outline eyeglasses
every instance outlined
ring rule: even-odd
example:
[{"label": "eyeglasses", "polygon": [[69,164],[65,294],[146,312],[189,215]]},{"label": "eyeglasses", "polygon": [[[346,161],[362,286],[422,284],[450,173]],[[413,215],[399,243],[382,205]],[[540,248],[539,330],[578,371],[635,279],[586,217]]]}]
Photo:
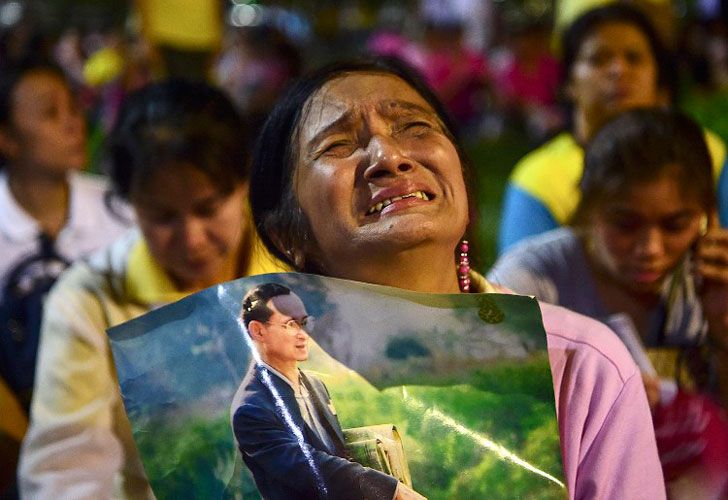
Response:
[{"label": "eyeglasses", "polygon": [[287,332],[292,333],[298,332],[300,330],[308,333],[308,332],[312,326],[312,318],[306,316],[304,319],[298,320],[292,318],[283,323],[272,322],[268,321],[267,324],[271,324],[283,327]]}]

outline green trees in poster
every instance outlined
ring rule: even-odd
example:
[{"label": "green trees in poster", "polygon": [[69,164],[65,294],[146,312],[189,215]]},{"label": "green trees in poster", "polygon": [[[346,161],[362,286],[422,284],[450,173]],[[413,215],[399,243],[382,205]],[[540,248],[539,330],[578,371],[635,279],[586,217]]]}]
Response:
[{"label": "green trees in poster", "polygon": [[[396,387],[380,392],[370,387],[333,388],[332,395],[343,427],[394,423],[402,434],[415,488],[434,500],[456,498],[557,498],[565,496],[565,490],[551,481],[501,459],[477,441],[486,436],[547,473],[562,477],[557,427],[552,405],[523,394],[496,394],[475,389],[469,385],[443,387]],[[228,415],[214,420],[191,419],[175,428],[147,426],[144,432],[136,431],[135,436],[158,498],[258,498],[248,472],[238,470],[230,488],[225,489],[233,473],[236,452]]]}]

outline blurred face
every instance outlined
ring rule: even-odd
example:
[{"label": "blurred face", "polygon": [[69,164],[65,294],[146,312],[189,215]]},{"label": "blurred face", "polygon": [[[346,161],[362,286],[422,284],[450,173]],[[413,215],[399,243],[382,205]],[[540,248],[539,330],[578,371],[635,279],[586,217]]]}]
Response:
[{"label": "blurred face", "polygon": [[239,186],[230,194],[221,194],[205,173],[190,165],[176,165],[158,170],[145,184],[134,192],[131,199],[139,225],[152,254],[181,290],[198,290],[235,277],[238,269],[241,245],[247,222],[244,216],[245,186]]},{"label": "blurred face", "polygon": [[299,128],[298,157],[295,179],[295,190],[299,202],[312,227],[320,260],[332,275],[342,275],[336,271],[361,264],[370,259],[428,244],[452,252],[465,230],[468,219],[468,204],[460,160],[455,147],[444,131],[444,127],[431,106],[403,80],[391,75],[374,73],[351,73],[330,81],[309,99]]},{"label": "blurred face", "polygon": [[[307,360],[309,355],[308,346],[309,335],[300,325],[307,317],[306,311],[296,295],[285,295],[272,298],[267,304],[273,313],[267,322],[260,324],[259,343],[262,347],[261,354],[265,362],[276,368],[289,364]],[[296,306],[295,302],[299,302],[300,306]],[[292,305],[297,307],[288,307]]]},{"label": "blurred face", "polygon": [[705,216],[705,210],[697,196],[689,196],[681,190],[677,181],[669,175],[663,175],[659,180],[634,187],[622,197],[606,202],[595,208],[590,219],[591,223],[590,234],[593,250],[592,257],[599,269],[620,285],[631,291],[641,293],[659,293],[663,281],[681,260],[699,235],[701,218]]},{"label": "blurred face", "polygon": [[608,119],[622,111],[636,107],[651,106],[666,103],[666,96],[658,87],[658,75],[657,64],[647,37],[635,25],[624,23],[609,23],[600,26],[584,40],[571,71],[567,92],[574,103],[578,113],[582,113],[592,126],[598,126]]},{"label": "blurred face", "polygon": [[47,71],[37,71],[26,74],[19,82],[13,91],[12,102],[11,123],[0,132],[0,145],[14,168],[19,168],[52,174],[64,174],[68,171],[82,169],[86,163],[86,131],[84,119],[67,85],[59,76]]}]

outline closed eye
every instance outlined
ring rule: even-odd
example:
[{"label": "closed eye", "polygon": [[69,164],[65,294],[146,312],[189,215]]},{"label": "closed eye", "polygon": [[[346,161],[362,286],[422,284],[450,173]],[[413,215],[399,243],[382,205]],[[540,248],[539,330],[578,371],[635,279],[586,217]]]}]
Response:
[{"label": "closed eye", "polygon": [[691,228],[692,224],[698,217],[686,214],[682,214],[677,216],[669,218],[663,221],[662,221],[661,225],[664,231],[671,233],[680,233],[687,230]]},{"label": "closed eye", "polygon": [[176,222],[177,218],[177,214],[172,211],[160,210],[156,210],[152,209],[144,212],[144,218],[153,224],[158,225],[170,225]]},{"label": "closed eye", "polygon": [[350,156],[357,148],[357,145],[349,141],[336,141],[332,143],[323,147],[321,152],[319,156],[323,155],[342,158]]},{"label": "closed eye", "polygon": [[195,215],[202,218],[211,218],[215,216],[218,212],[223,203],[223,199],[216,199],[214,200],[206,201],[195,207],[194,210]]},{"label": "closed eye", "polygon": [[611,56],[611,55],[606,52],[602,50],[599,50],[594,52],[587,55],[582,59],[591,66],[599,67],[607,63]]},{"label": "closed eye", "polygon": [[430,123],[425,121],[414,121],[403,124],[398,131],[410,134],[419,135],[432,131],[434,126]]},{"label": "closed eye", "polygon": [[624,216],[614,216],[608,219],[608,221],[612,226],[614,228],[624,233],[631,233],[635,232],[639,230],[643,227],[644,223],[636,217]]}]

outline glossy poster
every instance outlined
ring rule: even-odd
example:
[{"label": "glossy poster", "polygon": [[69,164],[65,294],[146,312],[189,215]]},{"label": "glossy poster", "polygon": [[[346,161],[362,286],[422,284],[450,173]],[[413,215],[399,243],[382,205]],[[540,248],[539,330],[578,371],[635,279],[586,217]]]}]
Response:
[{"label": "glossy poster", "polygon": [[292,273],[250,277],[214,287],[109,330],[122,396],[145,468],[157,498],[259,498],[261,491],[266,498],[390,498],[396,487],[409,488],[428,498],[565,498],[552,384],[540,312],[534,300],[520,296],[493,294],[434,295]]}]

